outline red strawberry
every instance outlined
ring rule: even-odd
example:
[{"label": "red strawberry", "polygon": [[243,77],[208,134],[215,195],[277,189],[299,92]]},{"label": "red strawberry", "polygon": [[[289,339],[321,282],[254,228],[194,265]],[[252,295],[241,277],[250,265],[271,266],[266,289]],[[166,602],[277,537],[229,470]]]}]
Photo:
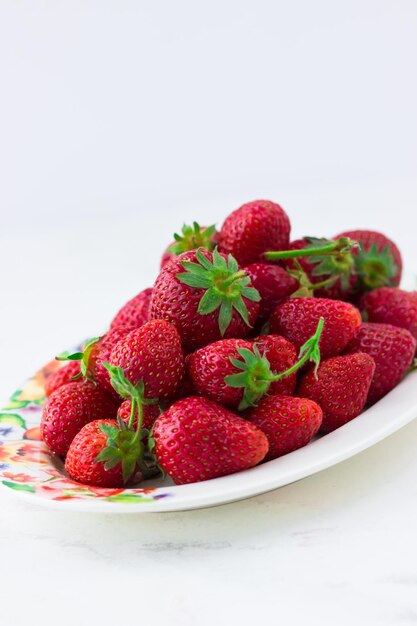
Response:
[{"label": "red strawberry", "polygon": [[239,349],[244,348],[251,352],[253,345],[251,341],[242,339],[224,339],[208,345],[189,355],[186,360],[187,372],[193,386],[198,393],[231,408],[238,408],[243,396],[243,389],[228,386],[224,380],[226,376],[235,374],[239,371],[230,359],[240,359]]},{"label": "red strawberry", "polygon": [[194,396],[178,401],[159,417],[154,428],[155,451],[158,462],[162,468],[177,484],[193,483],[231,474],[257,465],[265,456],[268,450],[268,441],[265,435],[254,425],[208,399]]},{"label": "red strawberry", "polygon": [[[314,295],[318,297],[346,300],[351,294],[357,279],[355,274],[354,259],[351,251],[353,242],[351,244],[346,246],[346,249],[338,254],[315,256],[297,257],[297,261],[290,258],[282,260],[287,270],[296,271],[298,263],[313,285],[322,285],[322,283],[330,283],[314,289]],[[325,246],[330,246],[338,243],[329,240],[306,237],[305,238],[293,241],[289,244],[288,249],[292,251],[309,250],[307,249],[318,250]]]},{"label": "red strawberry", "polygon": [[269,444],[269,450],[264,460],[268,461],[282,456],[306,445],[317,433],[322,423],[323,415],[321,408],[316,402],[305,398],[299,398],[282,395],[272,395],[262,399],[258,407],[254,408],[246,415],[247,419],[257,426],[267,436]]},{"label": "red strawberry", "polygon": [[354,230],[341,233],[338,237],[348,237],[360,243],[360,249],[354,253],[356,272],[358,276],[358,282],[356,291],[359,295],[377,287],[388,286],[398,286],[400,282],[402,273],[402,259],[400,251],[394,242],[384,235],[378,232],[369,230]]},{"label": "red strawberry", "polygon": [[321,433],[329,433],[358,416],[364,408],[375,370],[375,363],[372,357],[367,354],[359,353],[330,358],[321,363],[316,373],[311,369],[302,379],[298,391],[299,395],[310,399],[318,403],[323,410],[323,421],[320,429]]},{"label": "red strawberry", "polygon": [[117,429],[117,420],[109,419],[103,420],[95,420],[85,425],[74,438],[69,448],[65,463],[65,468],[67,473],[72,480],[88,485],[92,485],[98,487],[124,487],[124,482],[121,462],[107,469],[105,467],[105,463],[97,460],[97,458],[106,448],[108,436],[100,427],[105,427]]},{"label": "red strawberry", "polygon": [[216,248],[213,253],[200,250],[185,253],[169,263],[162,269],[154,285],[150,313],[151,319],[163,319],[176,325],[185,348],[189,352],[225,337],[245,337],[258,316],[260,295],[250,284],[249,275],[239,267],[233,257],[219,254]]},{"label": "red strawberry", "polygon": [[88,380],[81,384],[74,382],[65,384],[52,393],[44,405],[41,420],[41,430],[42,438],[51,450],[61,456],[65,455],[73,439],[83,426],[89,422],[99,419],[115,418],[119,403],[113,397],[106,393],[93,383]]},{"label": "red strawberry", "polygon": [[278,306],[271,317],[269,325],[271,333],[282,335],[295,345],[296,349],[300,348],[314,332],[320,319],[324,317],[324,327],[320,342],[321,357],[325,359],[342,352],[358,330],[361,323],[360,312],[351,304],[337,300],[314,298],[293,298]]},{"label": "red strawberry", "polygon": [[[116,420],[97,420],[83,428],[74,439],[69,449],[66,462],[66,469],[73,479],[97,486],[121,486],[133,478],[147,478],[160,471],[155,464],[155,458],[149,449],[149,440],[147,426],[151,427],[159,412],[157,406],[151,406],[149,401],[145,398],[145,387],[142,379],[135,385],[130,382],[121,368],[106,363],[105,366],[109,373],[111,383],[118,394],[127,400],[119,409]],[[125,414],[128,407],[128,415]]]},{"label": "red strawberry", "polygon": [[245,268],[251,279],[251,283],[260,294],[261,298],[257,326],[259,327],[268,320],[274,309],[281,303],[288,299],[298,288],[298,281],[281,267],[277,265],[262,263],[253,263]]},{"label": "red strawberry", "polygon": [[184,358],[180,338],[175,326],[163,320],[151,320],[140,328],[131,332],[123,337],[113,348],[108,360],[111,365],[121,368],[130,382],[135,386],[142,380],[145,388],[145,397],[162,400],[175,396],[181,384],[185,371]]},{"label": "red strawberry", "polygon": [[[160,414],[160,410],[158,404],[152,404],[146,405],[146,403],[143,407],[143,420],[142,427],[148,430],[151,430],[156,420]],[[126,423],[128,423],[131,416],[132,405],[132,401],[130,399],[126,399],[120,406],[116,415]],[[133,422],[133,427],[135,428],[137,424],[137,417]]]},{"label": "red strawberry", "polygon": [[219,234],[219,250],[224,253],[231,253],[241,265],[247,265],[263,260],[263,253],[269,250],[282,250],[287,248],[289,242],[290,228],[290,222],[287,215],[280,205],[266,200],[258,200],[245,204],[231,213],[226,219]]},{"label": "red strawberry", "polygon": [[149,320],[149,309],[152,292],[152,288],[147,288],[130,300],[121,308],[112,321],[110,327],[111,330],[122,327],[131,330],[141,327],[144,324]]},{"label": "red strawberry", "polygon": [[174,236],[175,241],[165,250],[161,260],[161,269],[165,266],[167,262],[183,253],[200,248],[202,248],[208,251],[212,251],[215,247],[218,233],[217,233],[214,225],[207,227],[202,227],[195,221],[192,226],[184,225],[180,234],[175,233]]},{"label": "red strawberry", "polygon": [[[85,379],[81,376],[80,365],[78,361],[70,361],[63,367],[62,367],[46,378],[44,388],[45,386],[45,394],[47,398],[57,389],[65,384],[72,382],[83,382]],[[78,378],[74,381],[74,377],[78,376]]]},{"label": "red strawberry", "polygon": [[368,394],[368,403],[373,404],[383,397],[399,383],[406,373],[412,363],[416,347],[416,341],[408,330],[387,324],[363,323],[359,330],[346,349],[347,353],[363,352],[369,354],[374,360],[376,365],[375,374]]},{"label": "red strawberry", "polygon": [[362,299],[360,303],[360,307],[363,316],[367,321],[371,322],[391,324],[406,329],[417,339],[417,291],[409,292],[396,288],[383,287],[374,290],[366,294]]},{"label": "red strawberry", "polygon": [[318,326],[315,334],[302,349],[300,361],[297,363],[297,355],[294,346],[283,337],[271,335],[258,337],[254,342],[237,339],[222,340],[200,349],[187,358],[188,373],[197,392],[230,408],[244,409],[256,405],[265,393],[292,395],[296,385],[295,371],[310,359],[319,364],[318,345],[322,328],[322,321]]}]

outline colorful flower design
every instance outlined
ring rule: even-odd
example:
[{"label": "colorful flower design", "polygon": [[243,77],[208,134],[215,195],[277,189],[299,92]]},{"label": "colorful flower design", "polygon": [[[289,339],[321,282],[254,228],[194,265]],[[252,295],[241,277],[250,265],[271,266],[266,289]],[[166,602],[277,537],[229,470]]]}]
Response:
[{"label": "colorful flower design", "polygon": [[62,460],[55,457],[41,440],[39,427],[41,416],[41,406],[44,401],[44,384],[47,377],[62,365],[54,360],[40,370],[19,390],[13,394],[7,406],[0,411],[0,483],[9,489],[35,495],[56,501],[100,499],[111,506],[111,502],[134,503],[147,503],[171,496],[172,492],[164,488],[150,488],[114,489],[96,488],[78,483],[66,477]]}]

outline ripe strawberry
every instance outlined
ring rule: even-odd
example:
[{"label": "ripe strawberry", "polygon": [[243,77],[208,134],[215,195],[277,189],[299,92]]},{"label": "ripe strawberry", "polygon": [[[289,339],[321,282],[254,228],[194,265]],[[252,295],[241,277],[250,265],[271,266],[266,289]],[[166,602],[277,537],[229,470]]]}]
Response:
[{"label": "ripe strawberry", "polygon": [[41,420],[41,432],[42,438],[51,450],[61,456],[65,455],[73,439],[83,426],[89,422],[99,419],[116,418],[119,402],[90,381],[85,381],[81,384],[74,382],[65,384],[52,393],[44,405]]},{"label": "ripe strawberry", "polygon": [[382,287],[367,293],[362,299],[360,303],[363,318],[370,322],[391,324],[406,329],[417,339],[417,291],[409,292],[403,290],[399,288]]},{"label": "ripe strawberry", "polygon": [[[145,420],[150,420],[152,411],[158,407],[152,406],[144,397],[145,386],[142,380],[135,385],[129,381],[120,367],[112,366],[106,363],[105,366],[108,371],[111,382],[118,395],[127,400],[118,411],[117,420],[96,420],[83,427],[73,440],[69,448],[66,460],[66,469],[71,478],[80,482],[103,487],[122,486],[132,479],[148,478],[159,471],[155,464],[154,456],[149,450],[148,430],[144,430]],[[129,415],[124,418],[127,402],[130,406]]]},{"label": "ripe strawberry", "polygon": [[188,374],[194,387],[198,393],[231,408],[243,409],[256,405],[265,393],[291,395],[296,387],[295,371],[309,359],[319,363],[318,344],[322,327],[320,323],[315,334],[302,349],[300,362],[297,363],[297,356],[294,346],[283,337],[272,335],[258,337],[253,341],[238,339],[221,340],[200,349],[187,357]]},{"label": "ripe strawberry", "polygon": [[342,352],[358,330],[361,323],[360,312],[351,304],[336,300],[316,298],[293,298],[278,306],[271,317],[269,325],[271,333],[285,336],[298,350],[315,331],[320,318],[324,318],[324,327],[320,342],[321,355],[323,359],[336,355]]},{"label": "ripe strawberry", "polygon": [[216,403],[204,398],[194,396],[180,400],[171,406],[156,422],[153,435],[157,460],[161,467],[173,480],[177,485],[202,481],[230,474],[255,466],[264,458],[268,450],[268,441],[265,435],[255,426]]},{"label": "ripe strawberry", "polygon": [[305,398],[300,398],[281,395],[271,395],[262,399],[258,407],[251,410],[246,416],[249,421],[257,426],[267,436],[269,444],[269,450],[264,460],[268,461],[280,457],[306,445],[317,433],[322,423],[323,415],[321,408],[316,402]]},{"label": "ripe strawberry", "polygon": [[[84,379],[81,375],[80,366],[79,362],[74,361],[70,361],[63,367],[62,367],[46,378],[44,386],[45,388],[45,394],[47,398],[57,389],[65,384],[72,382],[83,382]],[[79,377],[75,379],[75,381],[73,377]]]},{"label": "ripe strawberry", "polygon": [[245,268],[250,277],[253,286],[260,294],[261,298],[259,312],[257,322],[257,327],[259,327],[268,320],[274,309],[281,303],[288,299],[298,288],[298,281],[280,266],[266,263],[253,263]]},{"label": "ripe strawberry", "polygon": [[183,253],[200,248],[202,248],[208,251],[212,251],[215,247],[218,233],[216,232],[215,225],[204,227],[200,226],[197,222],[193,222],[193,226],[184,225],[180,234],[175,233],[174,236],[175,241],[166,249],[162,257],[160,267],[163,268],[167,262]]},{"label": "ripe strawberry", "polygon": [[122,327],[131,330],[141,327],[144,324],[149,320],[149,309],[152,292],[152,288],[147,288],[126,303],[119,311],[113,319],[110,326],[111,330]]},{"label": "ripe strawberry", "polygon": [[266,200],[258,200],[245,204],[231,213],[226,219],[219,233],[219,250],[224,253],[231,253],[236,259],[239,264],[243,266],[262,261],[264,252],[271,250],[282,250],[287,248],[289,242],[290,228],[290,222],[287,215],[280,205]]},{"label": "ripe strawberry", "polygon": [[373,404],[383,397],[399,383],[406,373],[412,363],[416,347],[416,341],[408,330],[387,324],[363,323],[358,331],[347,347],[346,352],[351,353],[361,352],[366,353],[374,359],[376,365],[375,374],[368,394],[368,404]]},{"label": "ripe strawberry", "polygon": [[[143,420],[142,427],[150,431],[160,414],[160,410],[158,404],[152,404],[146,405],[146,403],[143,407]],[[120,406],[116,415],[126,423],[128,423],[131,416],[132,410],[132,399],[126,399]],[[137,411],[135,414],[136,416],[131,425],[135,428],[137,424]]]},{"label": "ripe strawberry", "polygon": [[334,245],[336,251],[330,255],[319,255],[291,258],[283,258],[283,264],[287,270],[295,272],[299,264],[313,285],[318,285],[314,290],[314,295],[318,297],[345,300],[350,296],[357,280],[355,273],[354,260],[352,252],[354,242],[348,241],[344,247],[340,243],[341,251],[337,252],[336,242],[310,237],[306,237],[289,243],[288,250],[292,251],[309,250],[318,251],[322,248],[330,248]]},{"label": "ripe strawberry", "polygon": [[359,353],[330,358],[322,362],[316,373],[311,370],[303,376],[298,391],[299,395],[310,399],[318,403],[323,410],[323,419],[320,432],[327,434],[358,416],[364,408],[375,370],[375,363],[372,357],[367,354]]},{"label": "ripe strawberry", "polygon": [[163,400],[174,396],[180,387],[184,374],[185,369],[183,352],[179,335],[175,327],[164,320],[151,320],[140,328],[132,331],[126,335],[112,348],[108,361],[111,365],[121,368],[130,382],[135,385],[142,380],[144,385],[146,398]]},{"label": "ripe strawberry", "polygon": [[98,487],[106,487],[110,488],[123,487],[124,483],[121,462],[111,467],[105,468],[105,463],[98,461],[97,457],[105,450],[108,439],[108,435],[101,429],[104,427],[117,429],[117,421],[113,419],[103,419],[101,420],[95,420],[85,425],[74,438],[69,448],[65,463],[65,468],[68,475],[72,480],[88,485],[92,485]]},{"label": "ripe strawberry", "polygon": [[175,324],[180,334],[185,349],[190,352],[207,344],[225,337],[245,337],[258,316],[260,295],[251,285],[249,275],[239,267],[233,257],[222,255],[215,249],[212,253],[201,250],[184,253],[165,266],[160,273],[154,285],[150,313],[151,319],[162,319]]},{"label": "ripe strawberry", "polygon": [[235,374],[239,371],[232,361],[240,358],[239,349],[244,348],[251,352],[253,345],[251,341],[242,339],[223,339],[208,345],[189,355],[186,360],[187,372],[193,386],[197,393],[231,408],[238,408],[243,396],[243,389],[228,386],[224,380],[226,376]]},{"label": "ripe strawberry", "polygon": [[400,282],[402,273],[402,259],[400,251],[394,242],[384,235],[378,232],[369,230],[354,230],[341,233],[338,237],[348,237],[360,243],[360,249],[354,253],[355,266],[358,277],[358,282],[356,288],[357,294],[360,295],[372,289],[384,286],[398,286]]}]

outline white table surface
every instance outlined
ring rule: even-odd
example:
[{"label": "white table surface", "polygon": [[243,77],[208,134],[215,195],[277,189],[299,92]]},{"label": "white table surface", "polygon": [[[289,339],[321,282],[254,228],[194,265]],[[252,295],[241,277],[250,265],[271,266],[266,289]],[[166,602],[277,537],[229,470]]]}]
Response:
[{"label": "white table surface", "polygon": [[[75,624],[79,626],[148,623],[179,626],[270,623],[338,625],[409,625],[417,623],[417,420],[383,442],[349,460],[309,478],[266,495],[217,508],[174,514],[137,516],[95,515],[51,511],[24,503],[12,494],[0,490],[0,550],[2,566],[0,625],[5,626]],[[129,217],[51,226],[22,225],[0,233],[0,262],[3,269],[0,335],[1,400],[5,400],[24,377],[60,350],[84,337],[101,331],[122,302],[150,283],[161,249],[182,220],[196,216],[191,202],[180,209],[172,201],[172,212],[151,206]],[[391,232],[402,247],[408,269],[417,268],[415,208],[417,197],[415,180],[396,181],[365,186],[269,195],[283,203],[291,213],[296,233],[318,234],[317,218],[327,225],[320,230],[329,235],[348,227],[371,226]],[[197,215],[204,224],[220,218],[242,198],[225,198],[202,208]]]}]

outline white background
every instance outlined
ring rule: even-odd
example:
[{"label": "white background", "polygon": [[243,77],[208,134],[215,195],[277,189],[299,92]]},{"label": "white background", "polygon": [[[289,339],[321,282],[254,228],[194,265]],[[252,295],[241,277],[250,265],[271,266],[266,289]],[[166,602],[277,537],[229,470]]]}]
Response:
[{"label": "white background", "polygon": [[[384,231],[400,243],[408,272],[417,274],[417,131],[416,114],[417,4],[414,0],[286,1],[230,1],[27,1],[0,0],[0,377],[3,402],[25,376],[62,349],[103,330],[122,302],[153,281],[161,252],[184,221],[220,224],[227,213],[246,201],[264,196],[282,203],[291,216],[295,234],[331,235],[350,227],[371,227]],[[153,616],[154,623],[203,624],[233,617],[231,606],[241,593],[245,597],[235,609],[241,624],[253,619],[282,618],[287,624],[316,623],[412,624],[417,622],[415,550],[417,428],[413,424],[371,451],[313,478],[270,495],[215,510],[142,521],[44,513],[13,502],[1,494],[3,576],[10,576],[0,610],[5,626],[32,623],[46,597],[57,597],[55,611],[66,598],[57,582],[74,587],[80,569],[94,572],[98,605],[111,588],[135,590],[145,603],[136,619]],[[77,608],[59,614],[61,623],[75,617],[81,626],[92,619],[91,604],[84,605],[85,622]],[[151,601],[158,604],[159,592],[167,598],[157,614],[145,601],[149,583]],[[97,609],[102,625],[115,617],[107,605]],[[44,622],[53,624],[54,612],[45,612]]]}]

